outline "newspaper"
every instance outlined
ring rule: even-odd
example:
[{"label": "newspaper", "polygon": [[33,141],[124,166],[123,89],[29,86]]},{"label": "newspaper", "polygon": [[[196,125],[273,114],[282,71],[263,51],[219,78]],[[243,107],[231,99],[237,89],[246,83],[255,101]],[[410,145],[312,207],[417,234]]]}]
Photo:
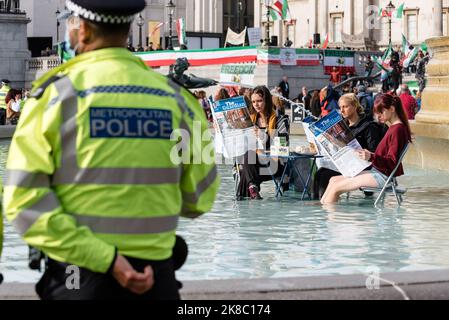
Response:
[{"label": "newspaper", "polygon": [[306,118],[302,124],[306,135],[306,137],[309,143],[309,149],[313,152],[322,157],[323,158],[316,158],[316,162],[318,169],[324,168],[338,172],[339,171],[333,162],[330,157],[328,157],[324,150],[316,140],[314,134],[310,131],[310,126],[314,120],[310,118]]},{"label": "newspaper", "polygon": [[216,138],[215,140],[217,153],[221,153],[227,158],[234,158],[246,154],[248,151],[257,149],[258,143],[253,122],[251,120],[249,110],[243,97],[236,97],[230,99],[213,102],[213,108],[212,108],[216,132]]},{"label": "newspaper", "polygon": [[367,168],[371,166],[370,162],[360,159],[355,151],[363,149],[340,114],[335,110],[327,116],[315,123],[311,124],[309,128],[312,133],[320,152],[329,158],[341,174],[345,177],[355,177]]}]

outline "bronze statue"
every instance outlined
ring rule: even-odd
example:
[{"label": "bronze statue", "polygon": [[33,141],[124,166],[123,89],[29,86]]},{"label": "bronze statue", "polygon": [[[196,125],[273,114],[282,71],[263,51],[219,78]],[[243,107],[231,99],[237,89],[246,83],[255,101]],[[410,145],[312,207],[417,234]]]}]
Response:
[{"label": "bronze statue", "polygon": [[190,66],[187,58],[178,58],[175,64],[171,65],[168,77],[180,85],[188,89],[195,89],[204,88],[217,85],[219,83],[212,79],[207,78],[203,78],[197,77],[193,74],[185,75],[184,72],[187,71]]}]

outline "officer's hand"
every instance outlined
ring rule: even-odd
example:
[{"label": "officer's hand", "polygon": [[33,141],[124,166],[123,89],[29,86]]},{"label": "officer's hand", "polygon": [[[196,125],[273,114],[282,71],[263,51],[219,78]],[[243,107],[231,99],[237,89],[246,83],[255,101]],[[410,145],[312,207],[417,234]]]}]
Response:
[{"label": "officer's hand", "polygon": [[118,281],[121,286],[136,294],[141,295],[149,291],[153,287],[154,283],[154,278],[153,269],[149,266],[145,268],[144,273],[138,273],[122,255],[118,255],[116,260],[114,264],[113,273],[114,278]]}]

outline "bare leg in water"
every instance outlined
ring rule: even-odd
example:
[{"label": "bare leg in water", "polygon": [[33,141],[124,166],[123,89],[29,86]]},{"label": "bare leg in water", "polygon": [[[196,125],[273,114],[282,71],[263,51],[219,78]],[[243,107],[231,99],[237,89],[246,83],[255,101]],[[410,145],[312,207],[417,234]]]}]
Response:
[{"label": "bare leg in water", "polygon": [[321,202],[324,206],[324,204],[328,204],[337,203],[341,195],[348,192],[357,190],[363,187],[378,187],[377,181],[369,171],[366,171],[353,178],[345,178],[341,176],[331,178],[329,185],[325,193],[322,198]]}]

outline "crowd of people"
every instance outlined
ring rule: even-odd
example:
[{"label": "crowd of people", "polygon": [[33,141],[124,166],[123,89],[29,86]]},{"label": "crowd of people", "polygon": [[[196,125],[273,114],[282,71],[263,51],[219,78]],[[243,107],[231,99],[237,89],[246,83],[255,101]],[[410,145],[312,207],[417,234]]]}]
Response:
[{"label": "crowd of people", "polygon": [[[412,94],[406,84],[402,84],[398,91],[380,92],[372,92],[365,84],[360,82],[354,85],[350,93],[346,87],[339,91],[335,90],[331,83],[321,90],[309,90],[304,86],[293,102],[303,103],[305,108],[317,119],[324,117],[334,110],[338,111],[346,121],[350,129],[359,142],[362,148],[358,153],[361,158],[372,162],[373,166],[358,176],[352,179],[344,179],[340,173],[324,168],[319,169],[314,176],[312,189],[313,199],[321,200],[323,204],[336,202],[341,194],[362,187],[378,187],[383,186],[399,159],[401,153],[411,140],[411,132],[408,120],[413,120],[419,110],[420,102]],[[213,98],[217,101],[239,95],[244,96],[251,114],[251,118],[259,134],[262,131],[267,138],[264,151],[270,150],[270,142],[278,134],[279,122],[289,105],[286,99],[290,99],[291,88],[288,77],[284,76],[281,82],[271,91],[265,86],[252,89],[233,90],[229,88],[220,88]],[[262,199],[260,192],[262,182],[272,180],[272,173],[278,178],[283,169],[282,161],[277,164],[277,172],[264,172],[262,169],[271,165],[269,159],[259,156],[258,152],[250,151],[238,159],[240,174],[240,182],[237,192],[237,199],[249,198],[254,200]],[[194,92],[210,120],[210,106],[204,92]],[[287,176],[285,181],[281,181],[283,190],[290,188]],[[401,168],[396,175],[404,174]],[[255,163],[248,160],[256,159]]]},{"label": "crowd of people", "polygon": [[[135,47],[130,44],[129,43],[127,49],[132,52],[147,52],[160,51],[164,51],[162,45],[160,44],[155,45],[153,42],[151,42],[146,46],[145,47],[139,46]],[[180,50],[188,50],[188,48],[186,45],[182,45],[178,48],[180,48]],[[173,50],[173,48],[167,47],[165,50]]]},{"label": "crowd of people", "polygon": [[0,125],[17,125],[21,113],[24,105],[30,94],[28,90],[20,89],[14,89],[10,87],[10,81],[6,79],[1,80],[0,95]]},{"label": "crowd of people", "polygon": [[[341,194],[364,187],[382,187],[396,165],[402,151],[411,140],[411,132],[408,120],[414,120],[421,107],[421,92],[425,87],[421,87],[419,92],[411,92],[407,84],[401,84],[397,90],[381,90],[374,92],[367,87],[368,83],[362,82],[355,83],[350,80],[339,92],[335,90],[334,86],[345,80],[338,74],[338,70],[334,69],[329,80],[329,85],[323,89],[310,91],[304,86],[295,101],[301,103],[318,119],[324,117],[334,110],[338,111],[346,121],[350,129],[359,142],[363,149],[359,151],[359,155],[362,159],[371,161],[373,165],[369,170],[352,179],[343,178],[339,172],[324,168],[319,169],[313,179],[313,199],[320,200],[323,204],[336,203]],[[422,70],[429,59],[420,52],[418,64]],[[372,69],[369,65],[365,75],[372,74]],[[396,175],[400,176],[404,173],[401,167]],[[351,75],[346,75],[346,79],[350,79]]]},{"label": "crowd of people", "polygon": [[[392,58],[393,73],[387,85],[383,84],[382,89],[377,92],[368,89],[371,83],[363,81],[350,81],[338,91],[333,88],[343,81],[350,79],[353,75],[349,74],[343,75],[337,68],[333,69],[329,79],[329,85],[319,90],[308,90],[306,86],[301,87],[300,93],[292,101],[298,103],[303,103],[306,110],[317,119],[324,117],[334,110],[338,110],[347,121],[349,126],[365,151],[360,157],[368,157],[368,152],[373,158],[377,154],[382,164],[397,160],[401,146],[396,146],[392,152],[396,152],[394,158],[385,143],[379,156],[376,151],[386,135],[388,136],[388,128],[381,123],[382,112],[394,109],[395,116],[384,116],[384,122],[391,120],[397,120],[407,128],[406,132],[411,136],[407,120],[413,120],[421,108],[421,94],[426,84],[420,82],[420,90],[412,93],[406,84],[401,84],[401,80],[394,73],[398,70],[402,73],[402,69],[397,69],[398,56],[393,53]],[[258,133],[262,132],[267,137],[264,148],[267,152],[270,148],[270,142],[278,132],[280,120],[285,116],[285,109],[290,106],[282,97],[289,101],[292,89],[287,76],[284,76],[278,85],[271,91],[265,86],[253,89],[243,88],[220,88],[213,97],[214,101],[224,100],[236,96],[243,96],[250,110],[251,118],[257,129]],[[260,168],[268,165],[267,160],[249,152],[239,160],[241,178],[238,190],[239,198],[261,199],[260,192],[262,182],[270,180],[272,175],[260,175]],[[333,202],[340,191],[341,179],[335,178],[341,174],[327,169],[320,169],[315,176],[313,190],[314,199],[324,199],[322,203]],[[0,124],[16,125],[28,94],[20,90],[10,89],[8,80],[2,80],[2,92],[4,92],[4,122],[0,112]],[[204,112],[209,122],[213,123],[213,115],[210,100],[204,90],[193,92]],[[429,62],[429,57],[420,52],[417,59],[417,66],[416,71],[417,77],[425,75],[425,65]],[[391,164],[390,162],[386,169],[380,165],[369,172],[378,183],[388,174]],[[374,64],[370,56],[365,64],[365,76],[370,76],[374,68]],[[369,186],[374,184],[372,179],[361,179],[360,183],[365,183]],[[251,164],[248,159],[257,159],[256,164]],[[283,183],[284,190],[288,188],[288,181]],[[151,45],[145,51],[154,50]],[[406,134],[404,141],[410,140]],[[276,167],[282,169],[282,163]],[[384,156],[391,158],[385,161]]]},{"label": "crowd of people", "polygon": [[[359,101],[366,115],[373,117],[374,101],[377,95],[388,93],[401,99],[404,109],[409,120],[414,120],[416,115],[421,109],[421,103],[422,93],[425,88],[425,80],[426,66],[429,61],[430,56],[420,51],[417,58],[417,66],[416,75],[419,85],[419,89],[411,91],[408,85],[402,82],[402,68],[396,64],[396,57],[391,61],[394,66],[391,76],[382,82],[382,88],[378,90],[373,90],[372,81],[360,80],[349,81],[338,90],[333,89],[335,86],[345,81],[355,77],[356,76],[349,73],[343,76],[338,68],[334,68],[329,79],[329,85],[319,90],[317,89],[309,91],[306,87],[302,87],[298,96],[292,100],[297,103],[303,103],[305,107],[314,117],[318,118],[328,115],[332,110],[339,109],[338,102],[341,95],[353,93]],[[371,76],[373,69],[373,63],[370,57],[368,57],[365,76]],[[281,88],[281,84],[285,85],[287,77],[284,77],[277,90],[281,94],[288,99],[290,94]],[[399,70],[399,77],[395,70]]]}]

